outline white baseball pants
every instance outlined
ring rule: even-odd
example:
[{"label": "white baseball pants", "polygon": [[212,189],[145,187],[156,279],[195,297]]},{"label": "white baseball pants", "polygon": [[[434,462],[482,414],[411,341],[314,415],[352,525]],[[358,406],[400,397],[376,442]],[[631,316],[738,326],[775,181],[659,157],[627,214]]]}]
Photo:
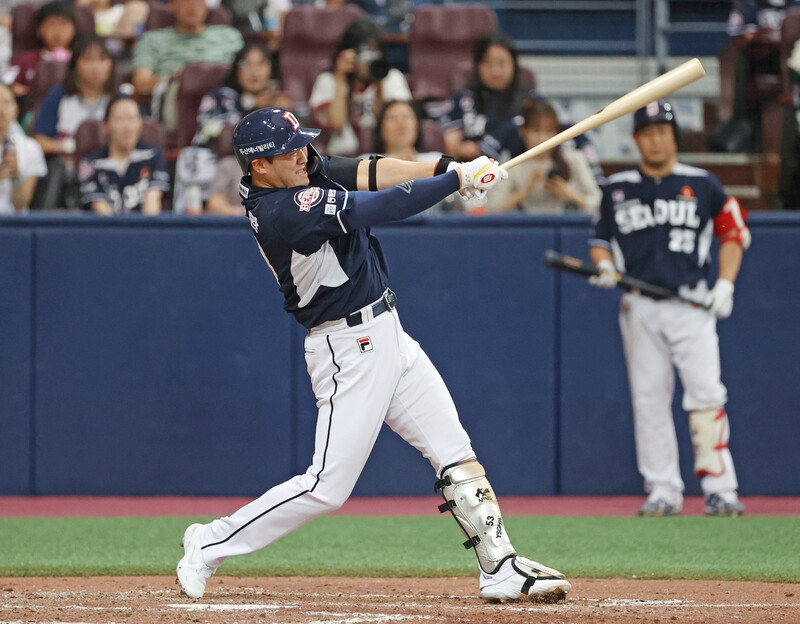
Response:
[{"label": "white baseball pants", "polygon": [[[674,368],[678,370],[684,391],[682,406],[687,412],[723,407],[727,401],[727,392],[720,378],[720,362],[716,318],[703,309],[675,300],[657,300],[627,292],[623,297],[619,319],[627,365],[634,415],[634,430],[638,468],[643,477],[646,492],[659,491],[676,502],[681,500],[684,486],[680,473],[678,447],[672,411],[672,401],[675,383]],[[718,476],[705,476],[700,480],[704,494],[718,493],[739,488],[730,451],[726,448],[722,452],[724,471]]]},{"label": "white baseball pants", "polygon": [[370,305],[362,310],[363,324],[350,328],[344,320],[327,323],[310,331],[305,341],[305,357],[317,403],[318,413],[313,460],[307,471],[273,488],[229,517],[220,518],[205,526],[201,538],[203,560],[212,568],[219,566],[226,557],[253,552],[270,544],[314,518],[339,508],[350,496],[384,422],[427,457],[438,474],[446,466],[475,457],[470,440],[459,420],[455,406],[440,375],[418,344],[403,331],[396,309],[373,318]]}]

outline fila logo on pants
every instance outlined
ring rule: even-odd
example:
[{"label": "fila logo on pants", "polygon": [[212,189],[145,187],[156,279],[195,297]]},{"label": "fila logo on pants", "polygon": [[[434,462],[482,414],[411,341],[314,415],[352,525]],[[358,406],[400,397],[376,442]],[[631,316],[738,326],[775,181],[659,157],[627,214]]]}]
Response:
[{"label": "fila logo on pants", "polygon": [[361,353],[365,353],[373,350],[373,345],[372,345],[370,337],[364,337],[362,338],[356,339]]}]

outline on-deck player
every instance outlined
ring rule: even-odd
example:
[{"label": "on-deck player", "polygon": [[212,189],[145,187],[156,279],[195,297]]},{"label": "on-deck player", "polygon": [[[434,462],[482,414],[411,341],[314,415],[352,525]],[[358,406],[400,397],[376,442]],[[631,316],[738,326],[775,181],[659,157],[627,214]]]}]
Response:
[{"label": "on-deck player", "polygon": [[[614,287],[620,271],[645,281],[677,291],[687,297],[709,306],[708,310],[673,299],[657,300],[632,291],[623,295],[619,317],[633,405],[637,462],[649,499],[639,508],[638,515],[663,516],[681,512],[684,484],[680,476],[678,450],[671,406],[674,389],[674,365],[678,370],[684,390],[683,407],[688,413],[695,458],[694,469],[705,496],[705,514],[716,516],[738,516],[745,511],[737,496],[738,483],[728,443],[727,391],[720,379],[720,362],[716,320],[731,315],[735,280],[751,236],[745,224],[746,213],[735,198],[727,195],[713,173],[677,162],[677,124],[671,104],[658,100],[634,112],[634,138],[641,155],[641,166],[610,176],[604,188],[601,209],[590,244],[590,255],[601,274],[589,280],[598,287]],[[720,239],[719,274],[712,290],[708,289],[711,244],[714,233]]]},{"label": "on-deck player", "polygon": [[418,344],[403,331],[396,308],[397,298],[388,287],[386,263],[378,241],[369,228],[421,212],[456,191],[482,195],[508,174],[485,156],[460,165],[445,157],[436,164],[407,162],[388,158],[364,160],[320,156],[310,143],[321,131],[302,128],[291,112],[274,108],[252,112],[239,123],[233,135],[234,150],[244,173],[239,190],[262,254],[275,275],[285,299],[284,307],[306,328],[305,359],[319,408],[313,460],[307,472],[276,486],[229,517],[187,527],[182,543],[186,551],[177,568],[178,579],[186,595],[202,597],[207,580],[227,557],[259,550],[314,518],[340,507],[351,493],[384,422],[422,453],[434,466],[445,503],[438,509],[451,512],[468,538],[465,546],[475,548],[480,570],[481,597],[494,602],[536,596],[552,600],[564,597],[571,587],[560,572],[516,555],[505,529],[497,502],[441,377]]}]

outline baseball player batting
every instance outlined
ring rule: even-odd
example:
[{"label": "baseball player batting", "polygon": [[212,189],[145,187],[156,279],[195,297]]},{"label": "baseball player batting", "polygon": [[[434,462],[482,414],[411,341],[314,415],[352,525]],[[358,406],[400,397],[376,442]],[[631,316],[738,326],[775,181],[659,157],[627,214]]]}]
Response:
[{"label": "baseball player batting", "polygon": [[[720,379],[720,361],[716,321],[732,314],[734,283],[751,236],[745,224],[746,214],[735,198],[727,195],[713,173],[677,162],[677,125],[672,105],[662,100],[648,104],[634,113],[634,138],[643,160],[639,167],[610,176],[604,188],[601,209],[590,244],[590,255],[600,272],[589,280],[598,287],[615,287],[619,272],[680,294],[703,305],[693,305],[675,298],[660,298],[634,290],[623,295],[619,318],[633,404],[637,461],[648,497],[637,513],[647,516],[675,515],[681,512],[684,484],[680,476],[678,448],[671,407],[676,366],[684,388],[683,407],[688,413],[695,458],[694,469],[705,496],[705,513],[714,516],[738,516],[745,511],[737,496],[737,479],[728,443],[727,391]],[[720,239],[719,275],[712,289],[708,288],[711,243],[714,234]]]},{"label": "baseball player batting", "polygon": [[261,253],[278,281],[285,307],[307,330],[305,357],[318,408],[314,455],[308,471],[276,486],[229,517],[187,527],[182,542],[185,552],[177,567],[178,581],[187,596],[202,597],[208,579],[227,557],[257,551],[316,517],[340,507],[350,495],[384,422],[426,457],[437,472],[436,488],[445,496],[439,511],[452,513],[477,556],[480,573],[480,595],[489,602],[534,597],[556,601],[568,593],[571,585],[560,572],[517,555],[507,534],[494,492],[473,450],[444,382],[420,346],[401,327],[396,296],[388,287],[387,266],[379,241],[369,232],[371,227],[417,214],[455,192],[482,195],[508,174],[485,156],[463,164],[446,157],[434,165],[375,157],[365,160],[321,156],[311,144],[321,131],[302,128],[291,112],[276,108],[255,111],[242,119],[233,133],[234,150],[243,172],[240,193]]}]

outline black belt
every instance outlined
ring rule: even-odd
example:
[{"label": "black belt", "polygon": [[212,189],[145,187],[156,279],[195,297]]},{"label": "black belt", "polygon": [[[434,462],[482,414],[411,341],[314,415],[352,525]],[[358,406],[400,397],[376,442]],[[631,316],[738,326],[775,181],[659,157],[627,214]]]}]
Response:
[{"label": "black belt", "polygon": [[[372,305],[372,312],[373,318],[387,311],[389,311],[395,308],[397,304],[397,298],[395,294],[391,289],[387,289],[383,294],[381,299],[379,301]],[[346,320],[348,327],[354,327],[363,323],[362,314],[360,310],[347,316]]]},{"label": "black belt", "polygon": [[643,292],[637,288],[631,288],[627,291],[631,293],[642,296],[658,301],[665,300],[673,297],[676,295],[664,295],[648,292]]}]

